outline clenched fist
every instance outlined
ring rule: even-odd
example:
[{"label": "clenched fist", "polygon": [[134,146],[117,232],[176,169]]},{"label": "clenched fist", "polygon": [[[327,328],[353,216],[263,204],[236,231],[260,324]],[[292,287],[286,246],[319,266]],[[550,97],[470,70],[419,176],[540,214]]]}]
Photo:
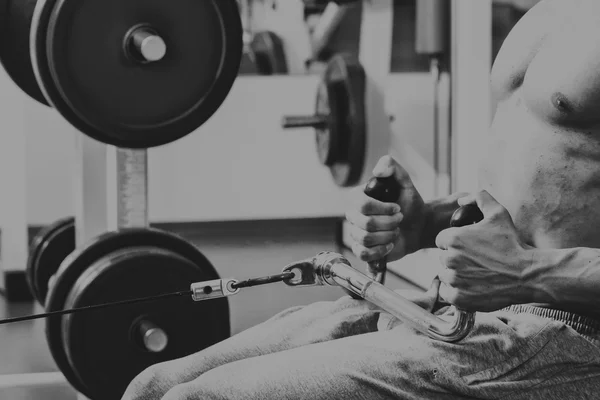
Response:
[{"label": "clenched fist", "polygon": [[353,253],[361,260],[367,262],[379,259],[387,255],[389,261],[394,261],[422,248],[422,237],[428,209],[406,170],[390,156],[383,156],[373,170],[374,177],[383,178],[393,176],[401,186],[400,197],[393,203],[385,203],[372,198],[364,194],[364,187],[356,187],[352,193],[353,199],[351,209],[347,211],[346,218],[351,225],[349,233],[353,241],[352,246]]}]

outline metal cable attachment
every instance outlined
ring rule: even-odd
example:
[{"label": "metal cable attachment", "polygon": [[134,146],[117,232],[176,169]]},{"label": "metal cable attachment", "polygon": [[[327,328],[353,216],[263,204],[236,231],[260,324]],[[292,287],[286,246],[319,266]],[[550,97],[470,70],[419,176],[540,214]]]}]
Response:
[{"label": "metal cable attachment", "polygon": [[443,319],[432,314],[353,268],[348,260],[340,254],[332,252],[321,252],[312,258],[293,263],[284,268],[283,272],[295,272],[295,278],[284,282],[290,286],[340,286],[385,310],[397,318],[412,325],[416,329],[434,339],[447,342],[456,342],[461,340],[469,334],[474,325],[475,319],[475,313],[461,310],[453,306],[453,311],[451,319]]}]

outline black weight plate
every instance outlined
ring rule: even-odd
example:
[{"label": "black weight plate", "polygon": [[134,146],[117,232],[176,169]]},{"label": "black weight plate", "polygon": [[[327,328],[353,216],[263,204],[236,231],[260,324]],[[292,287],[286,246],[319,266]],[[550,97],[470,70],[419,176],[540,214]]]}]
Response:
[{"label": "black weight plate", "polygon": [[[186,356],[202,350],[229,337],[229,318],[227,301],[214,301],[194,302],[189,295],[172,299],[130,305],[122,307],[63,316],[63,345],[72,368],[87,390],[83,394],[92,399],[120,399],[130,382],[150,365]],[[75,308],[167,293],[188,290],[190,283],[215,278],[203,271],[213,269],[210,264],[198,265],[176,253],[160,248],[138,247],[129,248],[112,253],[90,266],[78,279],[66,301],[65,308]],[[145,348],[139,327],[142,320],[151,323],[165,332],[168,338],[166,346],[162,351],[153,353]]]},{"label": "black weight plate", "polygon": [[365,101],[366,79],[365,72],[357,58],[352,55],[343,53],[334,56],[328,63],[324,76],[325,82],[335,89],[340,114],[338,118],[340,125],[340,132],[344,135],[342,139],[345,143],[345,155],[341,160],[330,166],[330,172],[336,184],[341,187],[350,187],[358,184],[362,175],[366,154],[366,116]]},{"label": "black weight plate", "polygon": [[[65,119],[83,133],[101,142],[125,148],[149,148],[171,143],[193,132],[213,115],[227,96],[237,75],[242,51],[242,30],[238,7],[235,0],[71,0],[42,0],[45,4],[40,6],[34,22],[36,29],[31,45],[35,53],[34,65],[49,100]],[[152,63],[141,64],[126,56],[124,42],[129,30],[141,24],[151,26],[165,41],[168,51],[162,60]]]},{"label": "black weight plate", "polygon": [[287,62],[283,43],[280,37],[276,34],[270,31],[262,31],[254,34],[250,46],[254,54],[257,67],[260,75],[274,75],[287,74],[288,72]]},{"label": "black weight plate", "polygon": [[316,115],[328,115],[329,120],[326,128],[315,127],[315,138],[318,158],[321,163],[326,166],[330,166],[343,159],[346,151],[344,145],[343,134],[340,130],[339,118],[340,114],[338,97],[333,90],[333,85],[328,85],[323,81],[318,85],[315,112]]},{"label": "black weight plate", "polygon": [[39,303],[43,305],[48,289],[48,283],[51,277],[58,269],[63,260],[75,249],[75,221],[73,217],[69,217],[57,221],[40,231],[34,238],[30,246],[29,254],[26,271],[29,285],[32,293]]},{"label": "black weight plate", "polygon": [[[83,272],[90,266],[102,258],[114,252],[129,248],[143,246],[154,247],[169,250],[187,258],[197,265],[203,266],[202,276],[207,280],[220,278],[215,269],[201,252],[194,246],[178,235],[155,229],[128,229],[117,232],[109,232],[99,236],[85,245],[78,248],[65,259],[55,275],[54,283],[49,289],[46,299],[45,310],[49,312],[62,310],[70,291]],[[77,378],[68,361],[62,341],[62,319],[59,315],[46,318],[46,327],[45,332],[50,351],[56,364],[74,388],[83,393],[87,389]],[[211,301],[214,308],[228,308],[228,303],[226,299]],[[229,330],[229,320],[220,322]],[[143,276],[140,276],[140,284],[144,283]]]},{"label": "black weight plate", "polygon": [[29,41],[30,39],[30,28],[36,0],[2,0],[0,3],[0,61],[7,73],[16,85],[24,92],[33,99],[44,105],[49,105],[38,85],[31,62]]}]

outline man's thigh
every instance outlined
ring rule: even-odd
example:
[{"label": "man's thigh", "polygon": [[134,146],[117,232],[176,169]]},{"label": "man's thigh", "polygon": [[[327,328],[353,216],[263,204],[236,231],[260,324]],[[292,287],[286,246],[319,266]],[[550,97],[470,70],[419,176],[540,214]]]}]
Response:
[{"label": "man's thigh", "polygon": [[[370,399],[449,399],[544,398],[550,400],[554,398],[569,399],[564,393],[579,387],[579,393],[572,398],[586,398],[582,393],[590,392],[598,384],[600,377],[600,350],[562,324],[526,315],[478,314],[477,323],[472,333],[462,342],[453,344],[433,340],[403,324],[391,324],[391,330],[363,334],[314,344],[233,362],[210,370],[193,380],[172,388],[163,399],[167,400],[212,399],[236,399],[240,398],[289,400],[296,399]],[[552,397],[554,393],[560,393],[560,397]]]}]

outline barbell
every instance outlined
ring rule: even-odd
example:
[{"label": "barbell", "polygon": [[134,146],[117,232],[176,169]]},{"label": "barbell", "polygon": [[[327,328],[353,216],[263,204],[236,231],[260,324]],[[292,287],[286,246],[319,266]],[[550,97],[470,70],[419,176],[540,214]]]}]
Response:
[{"label": "barbell", "polygon": [[8,74],[21,90],[40,103],[54,108],[72,125],[84,134],[103,143],[125,148],[149,148],[171,143],[193,132],[213,115],[227,96],[237,75],[242,53],[242,25],[236,0],[0,0],[0,60]]},{"label": "barbell", "polygon": [[365,101],[366,77],[364,69],[355,55],[345,53],[341,53],[332,57],[329,61],[319,83],[316,95],[315,115],[287,116],[283,117],[281,124],[284,129],[314,128],[317,153],[320,163],[328,168],[335,184],[341,187],[350,187],[358,184],[363,172],[366,155],[366,116]]}]

